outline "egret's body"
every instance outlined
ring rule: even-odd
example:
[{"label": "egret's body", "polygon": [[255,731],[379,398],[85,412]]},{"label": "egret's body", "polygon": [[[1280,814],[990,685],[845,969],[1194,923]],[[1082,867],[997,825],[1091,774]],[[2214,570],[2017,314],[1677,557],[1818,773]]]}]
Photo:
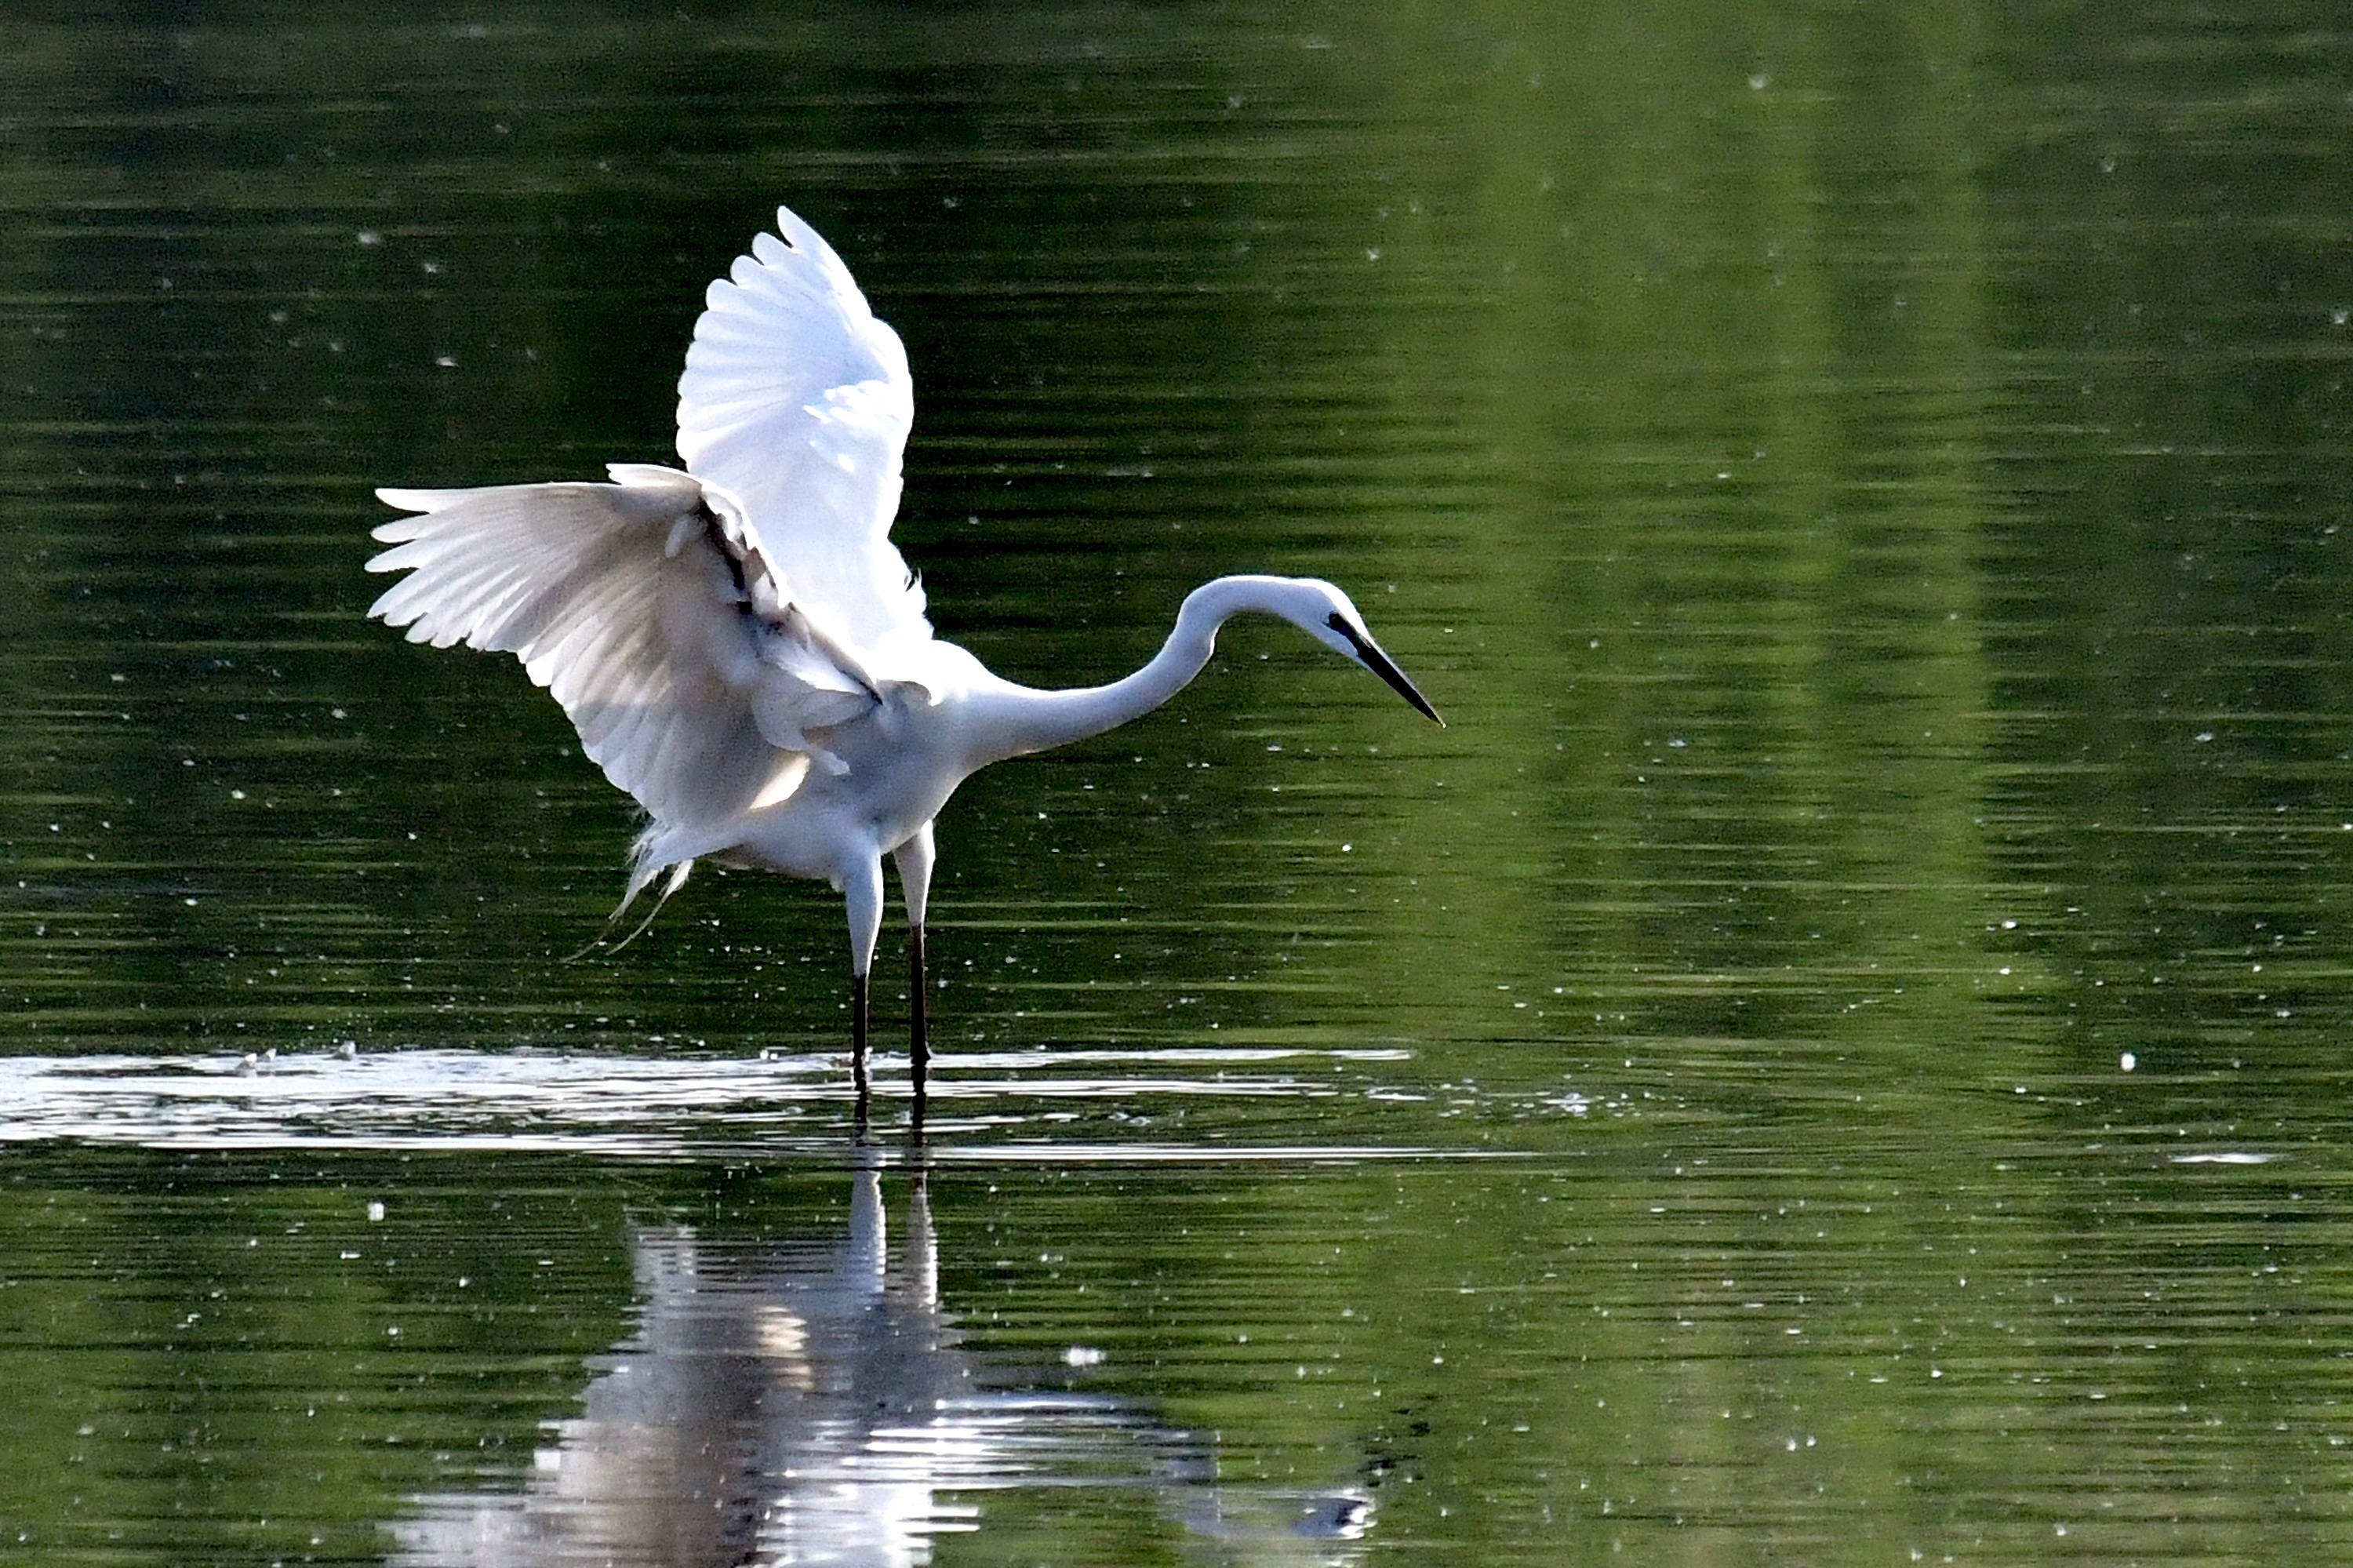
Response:
[{"label": "egret's body", "polygon": [[1103,687],[1040,691],[999,679],[964,649],[933,637],[921,592],[888,540],[913,402],[903,350],[814,230],[780,209],[781,240],[765,234],[710,291],[681,383],[679,446],[687,470],[617,463],[609,483],[565,482],[448,491],[381,490],[382,499],[416,514],[380,525],[371,570],[408,572],[370,610],[417,641],[514,652],[568,712],[591,758],[648,810],[623,906],[659,878],[673,892],[698,857],[826,880],[846,895],[851,942],[855,1037],[862,1071],[869,973],[882,918],[884,857],[899,871],[911,924],[914,1046],[923,1054],[923,937],[935,817],[962,780],[987,764],[1098,735],[1160,705],[1200,672],[1224,620],[1246,610],[1278,615],[1381,676],[1431,719],[1437,714],[1375,643],[1345,594],[1319,579],[1220,577],[1190,594],[1163,650],[1134,675]]}]

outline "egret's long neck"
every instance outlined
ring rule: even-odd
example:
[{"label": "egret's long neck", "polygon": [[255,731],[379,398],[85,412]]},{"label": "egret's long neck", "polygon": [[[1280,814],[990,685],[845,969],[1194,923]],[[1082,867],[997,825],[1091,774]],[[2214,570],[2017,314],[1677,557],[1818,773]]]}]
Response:
[{"label": "egret's long neck", "polygon": [[1246,575],[1215,578],[1187,595],[1166,641],[1150,662],[1123,680],[1097,687],[1043,690],[1008,685],[988,704],[991,733],[978,739],[982,751],[974,767],[1054,747],[1101,734],[1158,708],[1191,682],[1204,667],[1213,652],[1217,630],[1229,617],[1242,610],[1269,609],[1267,586],[1280,580]]}]

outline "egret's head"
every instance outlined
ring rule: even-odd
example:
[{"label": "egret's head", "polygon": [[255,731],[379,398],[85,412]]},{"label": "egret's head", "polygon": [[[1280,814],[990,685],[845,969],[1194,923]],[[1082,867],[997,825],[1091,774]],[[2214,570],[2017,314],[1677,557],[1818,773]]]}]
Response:
[{"label": "egret's head", "polygon": [[1346,594],[1334,585],[1319,578],[1293,579],[1303,599],[1299,613],[1289,617],[1327,646],[1374,673],[1423,715],[1442,726],[1444,722],[1432,705],[1374,640],[1358,611]]}]

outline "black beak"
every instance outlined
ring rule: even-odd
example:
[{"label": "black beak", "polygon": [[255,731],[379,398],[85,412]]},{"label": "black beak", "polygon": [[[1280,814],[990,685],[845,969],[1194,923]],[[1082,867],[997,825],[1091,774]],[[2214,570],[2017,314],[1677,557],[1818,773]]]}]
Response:
[{"label": "black beak", "polygon": [[1336,611],[1328,616],[1328,624],[1351,644],[1360,661],[1425,716],[1444,727],[1443,719],[1410,680],[1377,645],[1345,621]]}]

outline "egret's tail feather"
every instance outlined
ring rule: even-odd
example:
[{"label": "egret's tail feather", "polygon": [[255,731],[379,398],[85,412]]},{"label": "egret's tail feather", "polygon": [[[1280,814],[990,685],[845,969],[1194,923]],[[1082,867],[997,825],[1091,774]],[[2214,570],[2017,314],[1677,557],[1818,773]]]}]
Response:
[{"label": "egret's tail feather", "polygon": [[[618,942],[612,945],[615,951],[628,945],[648,929],[667,902],[687,881],[694,863],[693,860],[688,858],[669,868],[670,874],[655,895],[652,905],[643,918]],[[616,924],[637,895],[633,891],[617,908],[613,917]]]},{"label": "egret's tail feather", "polygon": [[[635,867],[624,895],[598,936],[564,961],[572,962],[602,947],[617,952],[646,932],[669,899],[687,882],[694,863],[691,857],[665,866],[642,862]],[[609,939],[642,893],[659,877],[663,881],[645,916],[617,943]]]}]

